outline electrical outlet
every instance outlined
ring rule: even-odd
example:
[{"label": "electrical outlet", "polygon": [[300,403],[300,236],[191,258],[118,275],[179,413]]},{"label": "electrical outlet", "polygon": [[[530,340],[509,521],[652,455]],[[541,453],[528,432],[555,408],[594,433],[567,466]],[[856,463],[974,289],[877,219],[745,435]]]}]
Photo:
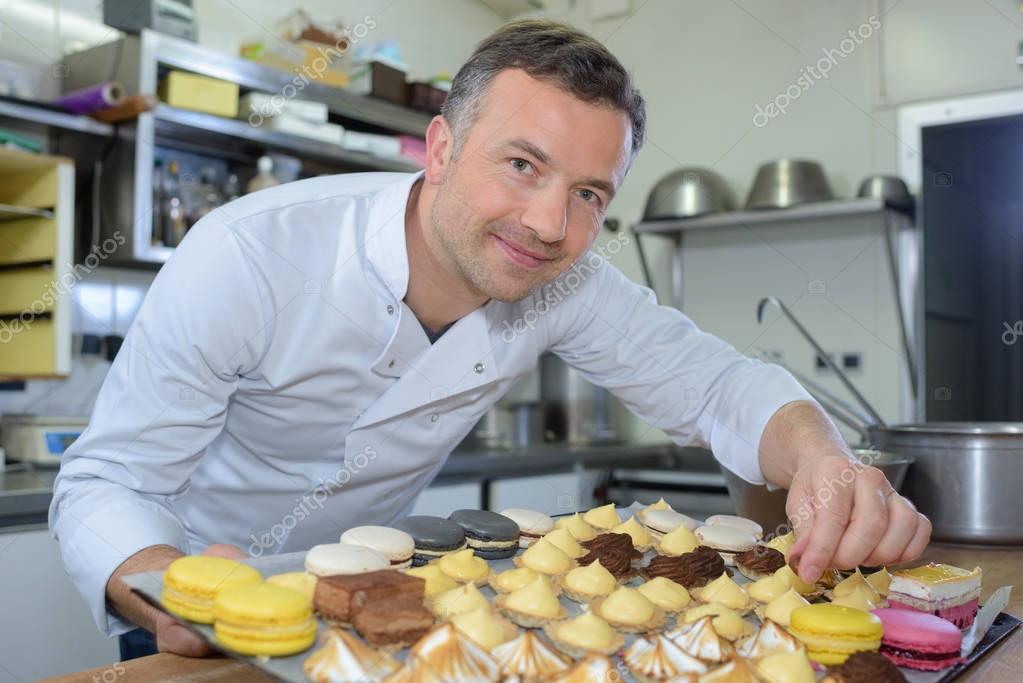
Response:
[{"label": "electrical outlet", "polygon": [[844,370],[857,371],[862,370],[862,357],[860,352],[847,352],[842,354],[842,362],[841,366]]}]

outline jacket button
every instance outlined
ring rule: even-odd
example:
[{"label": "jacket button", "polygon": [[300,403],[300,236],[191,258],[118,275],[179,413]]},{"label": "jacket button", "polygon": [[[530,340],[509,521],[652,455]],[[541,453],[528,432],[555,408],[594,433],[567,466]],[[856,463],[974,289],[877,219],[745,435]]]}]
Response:
[{"label": "jacket button", "polygon": [[482,374],[485,369],[485,365],[481,362],[479,362],[475,364],[474,368],[474,372],[478,374]]},{"label": "jacket button", "polygon": [[393,314],[395,309],[394,306],[390,304],[386,306],[386,310],[388,314]]},{"label": "jacket button", "polygon": [[391,359],[388,364],[388,368],[393,368],[395,365],[395,360]]},{"label": "jacket button", "polygon": [[437,422],[439,419],[439,415],[436,413],[432,414],[431,414],[430,418],[431,422]]}]

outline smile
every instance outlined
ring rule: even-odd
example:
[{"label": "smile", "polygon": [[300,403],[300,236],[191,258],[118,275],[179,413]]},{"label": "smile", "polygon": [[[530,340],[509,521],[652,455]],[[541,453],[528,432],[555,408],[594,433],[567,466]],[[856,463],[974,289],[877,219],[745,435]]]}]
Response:
[{"label": "smile", "polygon": [[542,266],[551,260],[506,240],[494,234],[493,236],[498,245],[512,261],[523,268],[532,269],[536,269]]}]

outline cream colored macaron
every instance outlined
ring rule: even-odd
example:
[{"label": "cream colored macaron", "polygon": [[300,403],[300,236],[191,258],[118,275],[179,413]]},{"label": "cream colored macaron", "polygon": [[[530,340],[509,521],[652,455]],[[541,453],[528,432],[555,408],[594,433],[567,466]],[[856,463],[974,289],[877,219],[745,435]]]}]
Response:
[{"label": "cream colored macaron", "polygon": [[375,550],[369,548],[342,543],[316,545],[307,552],[305,560],[305,568],[309,573],[319,576],[328,576],[350,574],[357,574],[372,571],[391,568],[391,564],[387,557]]}]

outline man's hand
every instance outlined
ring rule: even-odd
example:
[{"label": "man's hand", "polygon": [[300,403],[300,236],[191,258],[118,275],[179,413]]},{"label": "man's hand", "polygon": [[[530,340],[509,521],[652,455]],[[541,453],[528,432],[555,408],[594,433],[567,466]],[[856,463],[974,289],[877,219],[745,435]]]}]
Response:
[{"label": "man's hand", "polygon": [[[132,593],[120,577],[140,572],[166,569],[173,560],[183,555],[177,550],[169,546],[151,546],[131,556],[117,568],[107,583],[107,599],[114,610],[125,619],[155,634],[157,647],[160,652],[168,652],[190,657],[201,657],[209,654],[210,649],[206,643],[170,616],[146,603]],[[203,550],[202,555],[224,557],[230,559],[242,559],[248,557],[239,547],[225,544],[214,544]]]},{"label": "man's hand", "polygon": [[794,402],[782,407],[769,420],[760,444],[760,463],[765,476],[771,483],[789,489],[785,510],[798,539],[790,552],[790,559],[798,559],[797,573],[805,582],[815,582],[826,568],[852,568],[859,564],[873,565],[892,564],[912,560],[922,553],[930,539],[931,525],[928,519],[917,512],[911,502],[897,493],[880,470],[856,460],[832,421],[814,402]]},{"label": "man's hand", "polygon": [[792,481],[786,503],[786,511],[798,539],[790,552],[790,558],[798,558],[798,574],[804,581],[815,582],[826,568],[853,568],[860,564],[872,566],[902,563],[918,557],[929,542],[931,531],[930,521],[917,511],[910,501],[897,493],[880,470],[839,453],[811,460],[798,469]]}]

